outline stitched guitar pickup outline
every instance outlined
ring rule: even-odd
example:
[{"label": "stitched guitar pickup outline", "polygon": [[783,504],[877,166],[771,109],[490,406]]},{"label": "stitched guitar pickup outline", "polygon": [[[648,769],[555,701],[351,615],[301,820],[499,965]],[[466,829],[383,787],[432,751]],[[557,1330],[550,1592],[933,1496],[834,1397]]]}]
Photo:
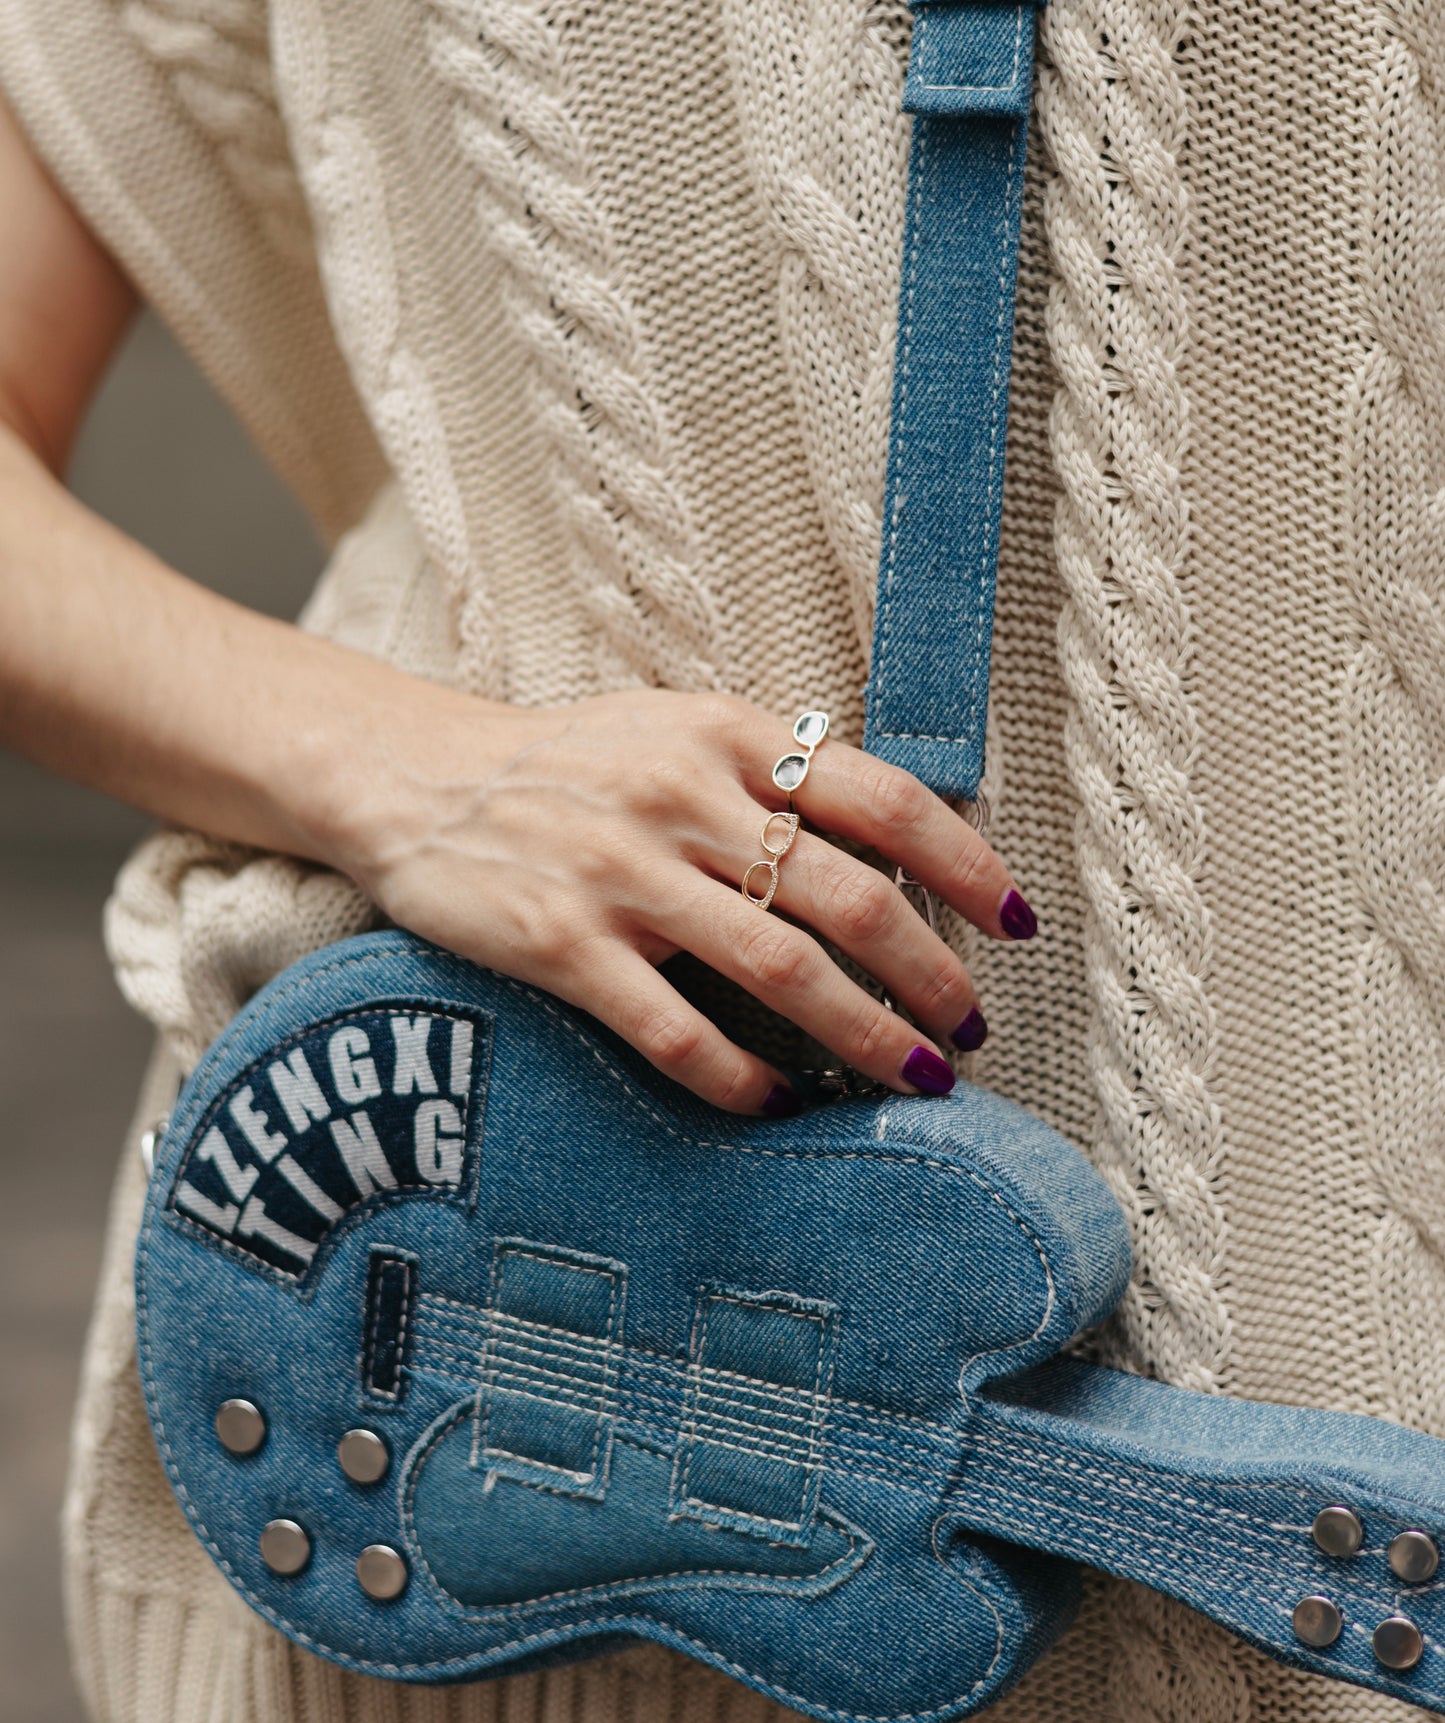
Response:
[{"label": "stitched guitar pickup outline", "polygon": [[[819,1431],[818,1454],[829,1473],[890,1485],[936,1501],[958,1460],[961,1438],[959,1428],[834,1396],[827,1403],[826,1428]],[[686,1424],[691,1378],[687,1363],[633,1343],[619,1345],[614,1354],[607,1410],[618,1435],[649,1445],[673,1445]],[[488,1314],[483,1306],[466,1304],[423,1288],[418,1298],[410,1371],[463,1392],[476,1388]],[[549,1392],[557,1398],[568,1394],[569,1337],[561,1332],[530,1334],[542,1359],[558,1361]],[[759,1452],[797,1461],[798,1449],[791,1443],[773,1446],[745,1415],[731,1425],[734,1435],[760,1443]],[[727,1430],[732,1411],[747,1412],[746,1404],[733,1409],[723,1397],[715,1414]],[[747,1384],[754,1394],[767,1384]]]},{"label": "stitched guitar pickup outline", "polygon": [[[383,1244],[372,1247],[364,1334],[373,1336],[380,1289],[405,1271],[405,1295],[391,1293],[390,1306],[405,1310],[407,1368],[476,1390],[471,1467],[560,1494],[600,1500],[606,1497],[611,1446],[623,1401],[621,1375],[638,1357],[621,1341],[627,1266],[612,1259],[514,1237],[494,1240],[489,1305],[482,1307],[416,1288],[414,1258]],[[645,1446],[661,1442],[673,1453],[667,1514],[762,1537],[771,1544],[807,1545],[818,1506],[837,1332],[837,1309],[830,1303],[772,1290],[760,1292],[708,1284],[696,1292],[687,1363],[667,1360],[675,1417],[627,1432]],[[628,1404],[668,1405],[670,1401],[633,1387]]]}]

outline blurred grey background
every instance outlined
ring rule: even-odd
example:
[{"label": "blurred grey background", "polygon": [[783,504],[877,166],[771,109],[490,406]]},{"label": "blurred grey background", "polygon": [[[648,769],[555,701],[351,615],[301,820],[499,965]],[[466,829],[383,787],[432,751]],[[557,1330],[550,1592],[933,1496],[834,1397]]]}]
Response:
[{"label": "blurred grey background", "polygon": [[[61,1619],[57,1526],[77,1368],[94,1284],[109,1186],[148,1046],[147,1027],[122,1003],[100,945],[100,912],[114,872],[148,822],[88,791],[59,782],[0,751],[0,1175],[5,1193],[4,1244],[0,1252],[0,1683],[0,1714],[7,1723],[79,1723],[84,1714],[69,1677]],[[300,510],[279,485],[226,411],[155,320],[138,322],[95,405],[69,476],[75,493],[185,573],[245,603],[287,618],[296,615],[321,565],[321,550]]]}]

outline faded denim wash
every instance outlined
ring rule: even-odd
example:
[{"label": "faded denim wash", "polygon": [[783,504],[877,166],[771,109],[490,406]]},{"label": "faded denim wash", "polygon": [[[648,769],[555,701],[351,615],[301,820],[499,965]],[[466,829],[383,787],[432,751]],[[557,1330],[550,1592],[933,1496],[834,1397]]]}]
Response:
[{"label": "faded denim wash", "polygon": [[[1195,1396],[1055,1356],[1122,1296],[1130,1255],[1122,1212],[1082,1155],[1020,1107],[965,1085],[947,1099],[838,1100],[786,1121],[739,1120],[708,1109],[579,1012],[395,932],[352,940],[292,967],[243,1011],[188,1082],[159,1154],[136,1258],[140,1358],[147,1405],[168,1472],[195,1530],[241,1594],[286,1634],[349,1667],[410,1680],[448,1681],[590,1651],[630,1634],[676,1646],[813,1716],[837,1720],[945,1718],[983,1708],[1038,1656],[1070,1618],[1079,1559],[1178,1595],[1278,1656],[1430,1704],[1441,1703],[1438,1651],[1402,1676],[1374,1664],[1368,1632],[1400,1606],[1431,1635],[1441,1626],[1439,1587],[1402,1588],[1388,1572],[1382,1545],[1401,1528],[1445,1529],[1445,1443],[1363,1418]],[[1313,1514],[1334,1501],[1353,1506],[1367,1525],[1367,1548],[1349,1562],[1324,1557],[1309,1537]],[[1289,1630],[1294,1603],[1325,1590],[1348,1623],[1337,1646],[1308,1652]],[[393,1463],[378,1485],[353,1484],[336,1462],[340,1436],[358,1426],[383,1436]],[[402,1552],[410,1575],[400,1598],[377,1603],[358,1587],[355,1558],[374,1542]],[[301,1523],[314,1546],[305,1571],[284,1578],[263,1563],[257,1536],[276,1517]],[[262,1408],[266,1441],[243,1458],[222,1449],[212,1418],[234,1396]]]},{"label": "faded denim wash", "polygon": [[904,107],[914,115],[901,268],[889,455],[864,747],[921,778],[941,794],[973,798],[982,775],[1009,394],[1015,289],[1035,39],[1035,0],[917,0]]}]

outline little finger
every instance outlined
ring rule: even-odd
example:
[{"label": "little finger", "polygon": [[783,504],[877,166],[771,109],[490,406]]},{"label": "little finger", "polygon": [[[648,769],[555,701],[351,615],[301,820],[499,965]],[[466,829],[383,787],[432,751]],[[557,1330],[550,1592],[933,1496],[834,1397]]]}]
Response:
[{"label": "little finger", "polygon": [[802,1100],[777,1070],[729,1040],[707,1017],[686,1001],[642,956],[618,941],[600,945],[566,988],[557,990],[611,1028],[663,1073],[711,1104],[732,1112],[779,1118],[800,1112]]}]

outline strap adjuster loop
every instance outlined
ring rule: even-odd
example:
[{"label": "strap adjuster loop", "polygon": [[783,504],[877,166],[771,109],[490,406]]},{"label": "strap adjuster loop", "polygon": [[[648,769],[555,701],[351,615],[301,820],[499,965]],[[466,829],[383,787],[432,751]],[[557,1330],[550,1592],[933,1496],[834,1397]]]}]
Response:
[{"label": "strap adjuster loop", "polygon": [[903,109],[916,114],[1027,116],[1031,97],[1035,0],[916,0],[911,57],[903,94]]}]

